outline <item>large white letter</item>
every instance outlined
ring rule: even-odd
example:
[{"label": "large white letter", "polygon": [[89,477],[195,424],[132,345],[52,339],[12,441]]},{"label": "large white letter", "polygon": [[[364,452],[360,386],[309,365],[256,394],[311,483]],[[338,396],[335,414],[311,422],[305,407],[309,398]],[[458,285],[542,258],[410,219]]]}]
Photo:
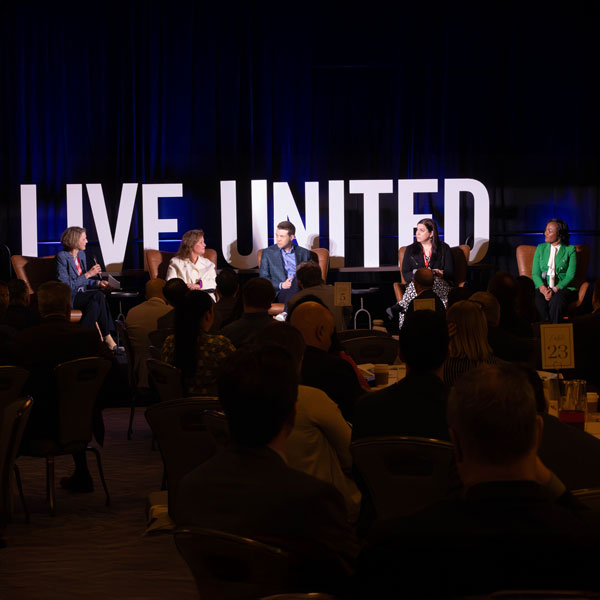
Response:
[{"label": "large white letter", "polygon": [[123,264],[133,212],[138,183],[123,184],[116,223],[114,241],[111,231],[101,184],[90,184],[86,185],[103,260],[107,271],[121,271]]},{"label": "large white letter", "polygon": [[331,180],[329,183],[329,241],[330,263],[330,268],[339,268],[344,267],[345,243],[345,234],[344,191],[344,180]]},{"label": "large white letter", "polygon": [[67,227],[77,226],[78,227],[83,227],[83,186],[80,184],[67,184],[66,189],[67,217]]},{"label": "large white letter", "polygon": [[413,180],[398,180],[398,247],[411,245],[414,240],[414,229],[418,221],[424,218],[431,218],[432,214],[414,214],[414,193],[436,193],[438,189],[438,183],[436,179],[415,179]]},{"label": "large white letter", "polygon": [[275,230],[278,223],[282,221],[288,220],[294,224],[296,228],[295,236],[299,245],[306,248],[318,247],[319,227],[319,182],[305,182],[305,213],[306,227],[304,225],[288,184],[284,182],[274,182],[273,186],[274,198],[274,212],[273,233],[275,237]]},{"label": "large white letter", "polygon": [[21,251],[22,255],[38,257],[37,238],[37,211],[36,188],[36,184],[23,184],[20,186],[21,196],[21,236],[22,246]]},{"label": "large white letter", "polygon": [[489,206],[489,195],[484,185],[475,179],[446,179],[444,191],[444,240],[451,246],[456,246],[460,244],[460,192],[470,192],[473,197],[474,223],[474,230],[473,235],[474,243],[469,262],[471,264],[481,261],[487,253],[489,242],[490,211]]},{"label": "large white letter", "polygon": [[350,180],[349,185],[349,192],[363,194],[364,196],[363,212],[364,234],[364,267],[379,267],[379,193],[393,193],[393,180]]},{"label": "large white letter", "polygon": [[221,181],[221,225],[222,251],[226,261],[234,267],[244,269],[256,267],[258,262],[257,258],[258,250],[266,247],[268,243],[267,212],[267,180],[251,180],[252,233],[253,245],[249,255],[241,255],[238,250],[237,243],[236,185],[236,181]]},{"label": "large white letter", "polygon": [[159,249],[159,232],[166,232],[172,233],[178,231],[178,224],[177,219],[159,219],[158,212],[158,198],[171,197],[183,197],[182,184],[178,183],[174,184],[142,184],[142,191],[144,249]]}]

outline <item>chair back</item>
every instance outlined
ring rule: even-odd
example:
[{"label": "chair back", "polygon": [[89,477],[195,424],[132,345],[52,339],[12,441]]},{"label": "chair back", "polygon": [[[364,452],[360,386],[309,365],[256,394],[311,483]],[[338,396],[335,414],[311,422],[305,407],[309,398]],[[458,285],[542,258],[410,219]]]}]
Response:
[{"label": "chair back", "polygon": [[206,410],[204,416],[204,421],[207,429],[218,449],[223,449],[230,445],[230,436],[227,418],[224,412],[217,410]]},{"label": "chair back", "polygon": [[147,362],[149,381],[156,391],[159,397],[161,402],[177,399],[183,397],[183,389],[181,375],[181,371],[177,368],[165,362],[150,358]]},{"label": "chair back", "polygon": [[[310,250],[311,256],[311,260],[319,264],[321,270],[323,282],[326,284],[329,265],[329,251],[324,248],[318,248]],[[257,258],[258,266],[260,269],[261,259],[263,249],[259,249],[257,253]]]},{"label": "chair back", "polygon": [[[166,280],[166,276],[170,260],[175,256],[176,252],[169,252],[151,249],[145,249],[145,257],[150,279],[155,279],[160,278]],[[212,261],[216,269],[217,263],[217,251],[206,247],[204,257]]]},{"label": "chair back", "polygon": [[340,342],[343,342],[350,339],[362,337],[378,337],[389,338],[390,336],[388,332],[377,329],[368,329],[352,329],[344,330],[336,332],[336,336]]},{"label": "chair back", "polygon": [[288,554],[279,548],[254,540],[223,532],[204,529],[180,530],[175,532],[175,544],[194,576],[199,594],[201,598],[218,598],[222,600],[248,600],[289,590],[289,574],[290,570]]},{"label": "chair back", "polygon": [[107,359],[96,357],[87,357],[62,363],[55,367],[59,396],[59,417],[60,429],[59,440],[63,450],[72,445],[86,444],[92,439],[92,422],[94,406],[96,402],[98,394],[111,365]]},{"label": "chair back", "polygon": [[0,366],[0,410],[2,410],[2,406],[7,403],[16,400],[21,394],[24,386],[29,376],[29,372],[23,368],[15,366]]},{"label": "chair back", "polygon": [[398,249],[398,265],[400,269],[400,275],[401,279],[400,284],[405,285],[407,283],[404,278],[401,270],[404,257],[407,247],[408,246],[403,246]]},{"label": "chair back", "polygon": [[12,511],[12,503],[11,484],[13,467],[33,402],[31,397],[23,397],[0,405],[0,533]]},{"label": "chair back", "polygon": [[340,342],[345,352],[350,355],[356,364],[372,363],[375,364],[393,364],[397,358],[398,352],[398,341],[388,334],[387,336],[365,336],[350,338]]},{"label": "chair back", "polygon": [[216,445],[206,428],[204,420],[204,413],[208,410],[220,410],[220,405],[217,397],[188,397],[158,403],[149,407],[146,411],[146,419],[156,438],[162,457],[166,474],[170,513],[175,505],[178,483],[184,475],[214,455],[216,451]]},{"label": "chair back", "polygon": [[157,348],[161,352],[165,339],[170,335],[174,333],[174,328],[164,328],[155,330],[148,333],[148,337],[151,345]]},{"label": "chair back", "polygon": [[11,260],[16,277],[24,281],[27,285],[30,294],[35,294],[41,284],[52,280],[56,280],[56,267],[55,256],[37,257],[33,257],[18,255],[12,255]]},{"label": "chair back", "polygon": [[443,498],[448,493],[450,468],[453,458],[453,445],[447,442],[425,438],[398,436],[376,436],[362,439],[352,442],[351,448],[354,464],[366,486],[373,502],[378,520],[408,515],[425,506]]},{"label": "chair back", "polygon": [[470,256],[470,247],[467,245],[459,245],[450,249],[454,265],[454,282],[456,286],[462,287],[466,281],[467,277],[469,256]]}]

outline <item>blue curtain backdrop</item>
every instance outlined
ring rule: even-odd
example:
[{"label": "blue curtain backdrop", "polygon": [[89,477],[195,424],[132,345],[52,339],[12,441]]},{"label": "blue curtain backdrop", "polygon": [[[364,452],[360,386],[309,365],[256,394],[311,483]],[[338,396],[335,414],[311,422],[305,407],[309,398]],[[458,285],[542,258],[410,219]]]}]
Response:
[{"label": "blue curtain backdrop", "polygon": [[[183,183],[184,198],[161,201],[161,218],[178,217],[180,232],[161,236],[175,239],[192,226],[206,229],[208,246],[220,249],[220,180],[237,179],[241,252],[250,250],[250,179],[274,181],[288,181],[302,212],[305,181],[320,181],[322,246],[327,246],[327,180],[439,178],[440,194],[419,195],[415,207],[443,221],[443,178],[472,177],[487,185],[491,201],[491,244],[487,261],[515,272],[514,249],[519,243],[539,243],[546,219],[556,215],[570,222],[574,242],[592,245],[591,276],[600,274],[600,177],[598,65],[600,46],[592,3],[572,2],[553,11],[541,3],[488,6],[454,3],[402,4],[371,3],[358,13],[345,4],[300,3],[296,10],[262,2],[226,3],[212,9],[195,2],[140,3],[46,4],[6,1],[0,9],[0,240],[20,254],[20,184],[37,183],[39,242],[56,242],[66,224],[66,183],[101,183],[114,229],[122,183]],[[346,265],[362,265],[362,197],[349,194],[346,182]],[[381,264],[395,264],[397,248],[396,194],[381,197]],[[139,189],[125,267],[141,266],[141,193]],[[56,253],[57,243],[41,244],[40,255]],[[84,191],[84,221],[93,223]],[[465,201],[465,237],[469,230],[469,203]]]}]

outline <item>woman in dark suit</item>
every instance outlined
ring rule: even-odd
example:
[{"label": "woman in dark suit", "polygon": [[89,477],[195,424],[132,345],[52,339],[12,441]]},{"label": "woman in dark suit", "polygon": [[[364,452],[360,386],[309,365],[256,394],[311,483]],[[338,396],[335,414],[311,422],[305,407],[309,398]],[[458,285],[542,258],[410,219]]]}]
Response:
[{"label": "woman in dark suit", "polygon": [[418,221],[415,237],[415,242],[406,248],[401,268],[403,277],[407,284],[404,295],[399,304],[400,312],[400,329],[403,324],[404,314],[410,303],[417,295],[413,280],[413,276],[417,269],[425,267],[431,269],[434,274],[433,292],[441,299],[445,307],[447,307],[448,292],[453,278],[453,258],[448,244],[440,241],[436,223],[431,218],[425,218]]},{"label": "woman in dark suit", "polygon": [[102,271],[100,265],[96,263],[88,271],[85,251],[87,243],[86,229],[81,227],[69,227],[62,233],[61,240],[64,250],[59,252],[56,257],[57,279],[70,286],[72,294],[72,307],[82,311],[81,325],[87,328],[95,329],[97,323],[104,341],[112,351],[116,345],[110,333],[114,330],[114,324],[107,305],[106,299],[101,289],[110,287],[107,281],[92,279]]}]

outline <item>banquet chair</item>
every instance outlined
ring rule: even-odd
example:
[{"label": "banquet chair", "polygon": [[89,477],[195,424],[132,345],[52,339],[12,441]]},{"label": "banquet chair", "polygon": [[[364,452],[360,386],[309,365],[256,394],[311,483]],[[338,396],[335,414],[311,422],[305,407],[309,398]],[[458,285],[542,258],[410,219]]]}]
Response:
[{"label": "banquet chair", "polygon": [[14,461],[16,457],[33,402],[31,397],[22,397],[0,405],[0,535],[12,515],[12,490],[11,483],[13,470],[15,473],[18,489],[26,521],[29,522],[29,512],[24,497],[19,473]]},{"label": "banquet chair", "polygon": [[590,488],[588,489],[584,489],[572,490],[572,494],[579,500],[588,507],[593,510],[596,511],[600,510],[600,488]]},{"label": "banquet chair", "polygon": [[[176,252],[169,252],[151,249],[145,249],[145,257],[150,279],[158,279],[158,278],[166,280],[166,276],[170,260],[175,256]],[[204,257],[212,261],[216,269],[217,263],[217,251],[206,247]]]},{"label": "banquet chair", "polygon": [[336,335],[339,342],[344,342],[350,339],[358,338],[363,337],[378,337],[387,338],[391,336],[387,331],[383,331],[378,329],[372,329],[360,328],[358,329],[351,329],[339,331],[336,331],[335,335]]},{"label": "banquet chair", "polygon": [[[31,298],[31,306],[37,308],[37,291],[40,285],[48,281],[54,281],[57,279],[56,274],[56,265],[55,256],[37,257],[33,257],[18,255],[13,255],[11,258],[12,265],[17,278],[23,280],[27,285]],[[70,322],[78,322],[82,319],[82,314],[81,310],[71,309],[70,318]]]},{"label": "banquet chair", "polygon": [[351,338],[341,341],[342,348],[346,353],[350,355],[356,364],[372,363],[375,364],[393,364],[398,356],[398,341],[388,334],[387,336],[364,336]]},{"label": "banquet chair", "polygon": [[406,516],[425,506],[443,498],[448,492],[453,460],[453,446],[448,442],[426,438],[399,436],[375,436],[353,441],[350,448],[355,467],[366,487],[374,506],[378,520]]},{"label": "banquet chair", "polygon": [[230,442],[230,436],[226,414],[219,410],[206,410],[204,416],[204,420],[206,428],[214,441],[218,449],[223,449],[229,446]]},{"label": "banquet chair", "polygon": [[155,347],[160,351],[161,351],[165,340],[168,336],[174,333],[174,328],[166,328],[154,330],[148,333],[148,337],[151,345]]},{"label": "banquet chair", "polygon": [[[575,245],[577,261],[575,276],[572,285],[578,289],[578,295],[577,299],[570,303],[567,310],[567,314],[571,314],[582,305],[589,287],[589,282],[586,281],[588,268],[590,259],[590,246],[585,245]],[[516,249],[516,257],[519,274],[532,278],[533,263],[536,247],[532,245],[519,245]]]},{"label": "banquet chair", "polygon": [[201,598],[218,598],[222,600],[253,600],[260,597],[290,590],[293,585],[290,581],[290,557],[284,550],[255,540],[223,532],[206,529],[181,529],[174,532],[175,544],[194,576],[199,594]]},{"label": "banquet chair", "polygon": [[163,477],[163,490],[166,484],[168,492],[169,513],[175,504],[178,485],[181,478],[194,468],[214,455],[216,451],[216,445],[207,430],[204,421],[204,415],[206,410],[220,410],[219,398],[206,396],[196,396],[161,402],[147,408],[145,415],[148,423],[157,441],[162,458],[164,470]]},{"label": "banquet chair", "polygon": [[[468,272],[468,264],[470,253],[470,248],[467,244],[449,248],[450,250],[454,264],[454,282],[456,287],[465,287]],[[399,247],[398,254],[398,264],[400,268],[400,272],[401,282],[394,282],[393,287],[397,302],[402,300],[407,283],[402,275],[401,269],[404,256],[407,246]]]},{"label": "banquet chair", "polygon": [[29,376],[29,371],[23,368],[15,366],[0,366],[0,410],[2,409],[3,405],[20,397],[24,386]]},{"label": "banquet chair", "polygon": [[103,471],[100,453],[95,447],[89,445],[93,435],[92,426],[94,407],[101,387],[110,368],[110,361],[99,357],[87,357],[61,363],[54,369],[58,385],[58,398],[59,430],[58,439],[38,439],[29,441],[27,451],[22,455],[46,459],[47,493],[51,516],[55,515],[54,464],[54,457],[83,451],[92,452],[96,458],[99,474],[106,497],[106,505],[110,505],[110,498]]},{"label": "banquet chair", "polygon": [[149,381],[156,391],[161,402],[184,397],[181,376],[181,371],[172,365],[156,359],[147,359],[147,364],[149,377]]}]

